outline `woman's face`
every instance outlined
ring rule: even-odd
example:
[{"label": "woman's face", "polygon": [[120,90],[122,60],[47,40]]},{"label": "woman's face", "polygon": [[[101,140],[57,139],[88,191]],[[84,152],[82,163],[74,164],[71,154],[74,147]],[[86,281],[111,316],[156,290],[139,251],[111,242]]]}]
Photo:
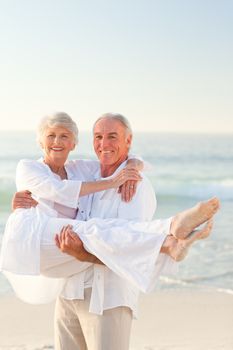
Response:
[{"label": "woman's face", "polygon": [[56,163],[56,162],[60,165],[65,163],[68,157],[70,151],[75,148],[75,139],[73,133],[67,129],[61,126],[57,126],[55,127],[47,128],[44,133],[41,139],[40,143],[42,148],[44,152],[44,158],[47,163]]}]

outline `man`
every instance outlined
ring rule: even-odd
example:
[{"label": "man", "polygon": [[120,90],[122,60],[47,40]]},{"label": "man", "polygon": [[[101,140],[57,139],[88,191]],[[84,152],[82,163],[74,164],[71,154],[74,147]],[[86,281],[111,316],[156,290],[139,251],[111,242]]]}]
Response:
[{"label": "man", "polygon": [[[103,350],[124,350],[128,349],[132,319],[133,315],[136,315],[138,292],[133,285],[119,277],[105,266],[94,264],[85,271],[68,279],[65,287],[56,305],[55,320],[55,329],[56,349]],[[121,218],[140,221],[150,220],[154,213],[156,202],[152,186],[144,176],[138,187],[136,194],[130,203],[122,202],[118,193],[114,190],[105,191],[82,199],[85,203],[86,212],[79,211],[79,218],[88,219],[93,217],[110,218]],[[100,172],[95,174],[95,178],[111,176],[116,171],[122,167],[127,159],[132,139],[132,132],[127,120],[122,115],[108,114],[98,119],[94,126],[94,147],[100,162]],[[166,268],[172,270],[174,263],[168,256],[161,255],[158,262],[158,270]],[[159,253],[170,226],[170,220],[162,222],[159,232],[165,234],[161,236],[161,245],[157,248]]]},{"label": "man", "polygon": [[[129,348],[129,342],[132,319],[136,312],[138,292],[130,283],[119,277],[105,266],[95,265],[87,270],[84,277],[76,276],[69,279],[66,286],[66,290],[57,302],[55,316],[56,349],[64,349],[64,342],[67,349],[84,349],[99,350],[110,349],[125,350]],[[127,159],[132,140],[132,132],[127,120],[120,115],[107,114],[98,119],[94,126],[94,148],[100,162],[100,172],[95,174],[95,178],[111,176],[120,167],[124,166]],[[107,218],[119,218],[141,220],[151,220],[155,210],[156,202],[153,190],[148,180],[144,177],[138,187],[137,192],[132,201],[128,203],[122,202],[119,194],[115,190],[105,191],[92,196],[92,202],[91,211],[88,218],[94,217]],[[85,286],[87,301],[68,300],[70,295],[69,291],[74,289],[83,277]],[[88,300],[90,297],[90,309],[96,313],[89,312]],[[97,281],[101,281],[103,287],[99,286]],[[98,296],[98,291],[102,294]]]},{"label": "man", "polygon": [[[83,350],[129,350],[130,333],[133,316],[137,316],[138,291],[132,284],[121,278],[105,266],[96,264],[83,273],[69,278],[61,297],[57,300],[55,316],[55,329],[56,349]],[[104,115],[97,120],[93,127],[94,148],[100,163],[100,171],[94,175],[96,179],[108,177],[125,165],[132,141],[132,131],[127,119],[118,114],[108,114]],[[108,218],[117,218],[141,221],[151,221],[156,208],[156,200],[153,189],[147,178],[143,174],[143,179],[138,185],[136,194],[129,203],[122,202],[116,189],[97,193],[91,196],[92,203],[90,212],[86,214],[88,219],[93,217]],[[167,256],[163,254],[161,263],[172,271],[175,263]],[[160,232],[165,235],[169,232],[170,220],[161,226]],[[82,284],[84,289],[81,294],[79,289]],[[78,299],[82,297],[84,293],[84,300]]]}]

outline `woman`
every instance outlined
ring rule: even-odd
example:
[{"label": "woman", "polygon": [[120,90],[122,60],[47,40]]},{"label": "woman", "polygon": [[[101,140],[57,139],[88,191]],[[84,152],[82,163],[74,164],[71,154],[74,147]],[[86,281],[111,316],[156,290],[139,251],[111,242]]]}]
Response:
[{"label": "woman", "polygon": [[[8,221],[2,247],[1,269],[18,274],[37,275],[41,273],[53,277],[66,277],[86,269],[88,262],[80,262],[71,256],[62,253],[55,247],[54,238],[55,233],[60,231],[64,225],[70,224],[79,235],[86,248],[118,274],[128,279],[143,291],[147,290],[150,284],[159,250],[153,247],[162,247],[166,236],[159,234],[155,234],[157,227],[156,221],[149,223],[135,223],[112,219],[107,220],[93,219],[88,222],[73,220],[76,216],[78,207],[82,211],[79,197],[89,193],[119,186],[128,179],[136,181],[140,179],[135,170],[122,170],[116,177],[97,182],[80,182],[81,178],[85,179],[88,172],[90,176],[99,164],[95,162],[77,161],[66,162],[69,152],[74,149],[77,139],[77,127],[70,117],[63,113],[42,119],[39,129],[39,141],[44,153],[44,160],[34,161],[22,161],[18,164],[16,181],[18,190],[29,190],[39,204],[36,208],[16,210],[11,216]],[[181,260],[184,256],[187,249],[196,239],[203,238],[209,234],[212,225],[210,221],[203,230],[180,242],[180,238],[186,238],[195,227],[211,218],[218,208],[218,202],[215,198],[182,214],[180,214],[173,219],[171,227],[178,239],[168,236],[169,244],[161,251],[169,254],[177,260]],[[131,241],[136,252],[139,247],[143,249],[143,258],[148,271],[141,270],[142,263],[128,266],[122,257],[127,256],[128,252],[127,246],[122,248],[118,257],[111,253],[124,239],[125,232],[132,235]],[[88,260],[96,263],[96,257],[90,254]],[[187,225],[187,220],[192,222]]]}]

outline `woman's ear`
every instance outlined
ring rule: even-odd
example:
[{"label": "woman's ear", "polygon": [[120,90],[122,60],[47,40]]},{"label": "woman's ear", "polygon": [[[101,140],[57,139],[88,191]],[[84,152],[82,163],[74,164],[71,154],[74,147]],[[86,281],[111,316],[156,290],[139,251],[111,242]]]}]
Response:
[{"label": "woman's ear", "polygon": [[71,149],[72,152],[76,147],[77,145],[77,143],[74,143],[72,148]]}]

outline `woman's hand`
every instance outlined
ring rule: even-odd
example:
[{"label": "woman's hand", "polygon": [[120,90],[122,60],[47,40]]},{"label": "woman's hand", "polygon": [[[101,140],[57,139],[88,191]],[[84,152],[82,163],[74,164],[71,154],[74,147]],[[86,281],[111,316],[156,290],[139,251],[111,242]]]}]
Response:
[{"label": "woman's hand", "polygon": [[123,185],[119,187],[118,193],[121,193],[121,197],[122,201],[127,202],[131,201],[135,194],[136,193],[138,181],[132,180],[127,180]]},{"label": "woman's hand", "polygon": [[138,170],[126,167],[125,167],[114,176],[112,177],[113,187],[117,188],[118,187],[122,186],[125,182],[130,181],[136,182],[142,180],[142,178]]},{"label": "woman's hand", "polygon": [[[136,192],[137,188],[138,181],[140,181],[143,179],[142,178],[137,168],[137,163],[133,162],[129,163],[127,163],[126,167],[122,170],[125,170],[125,176],[130,176],[130,174],[134,174],[135,178],[132,178],[134,177],[128,179],[120,186],[119,187],[118,193],[121,193],[121,197],[122,201],[127,202],[131,201]],[[141,162],[140,160],[140,164],[144,164]]]},{"label": "woman's hand", "polygon": [[127,160],[126,167],[128,168],[135,169],[139,171],[142,171],[144,168],[144,161],[137,158],[131,158]]}]

